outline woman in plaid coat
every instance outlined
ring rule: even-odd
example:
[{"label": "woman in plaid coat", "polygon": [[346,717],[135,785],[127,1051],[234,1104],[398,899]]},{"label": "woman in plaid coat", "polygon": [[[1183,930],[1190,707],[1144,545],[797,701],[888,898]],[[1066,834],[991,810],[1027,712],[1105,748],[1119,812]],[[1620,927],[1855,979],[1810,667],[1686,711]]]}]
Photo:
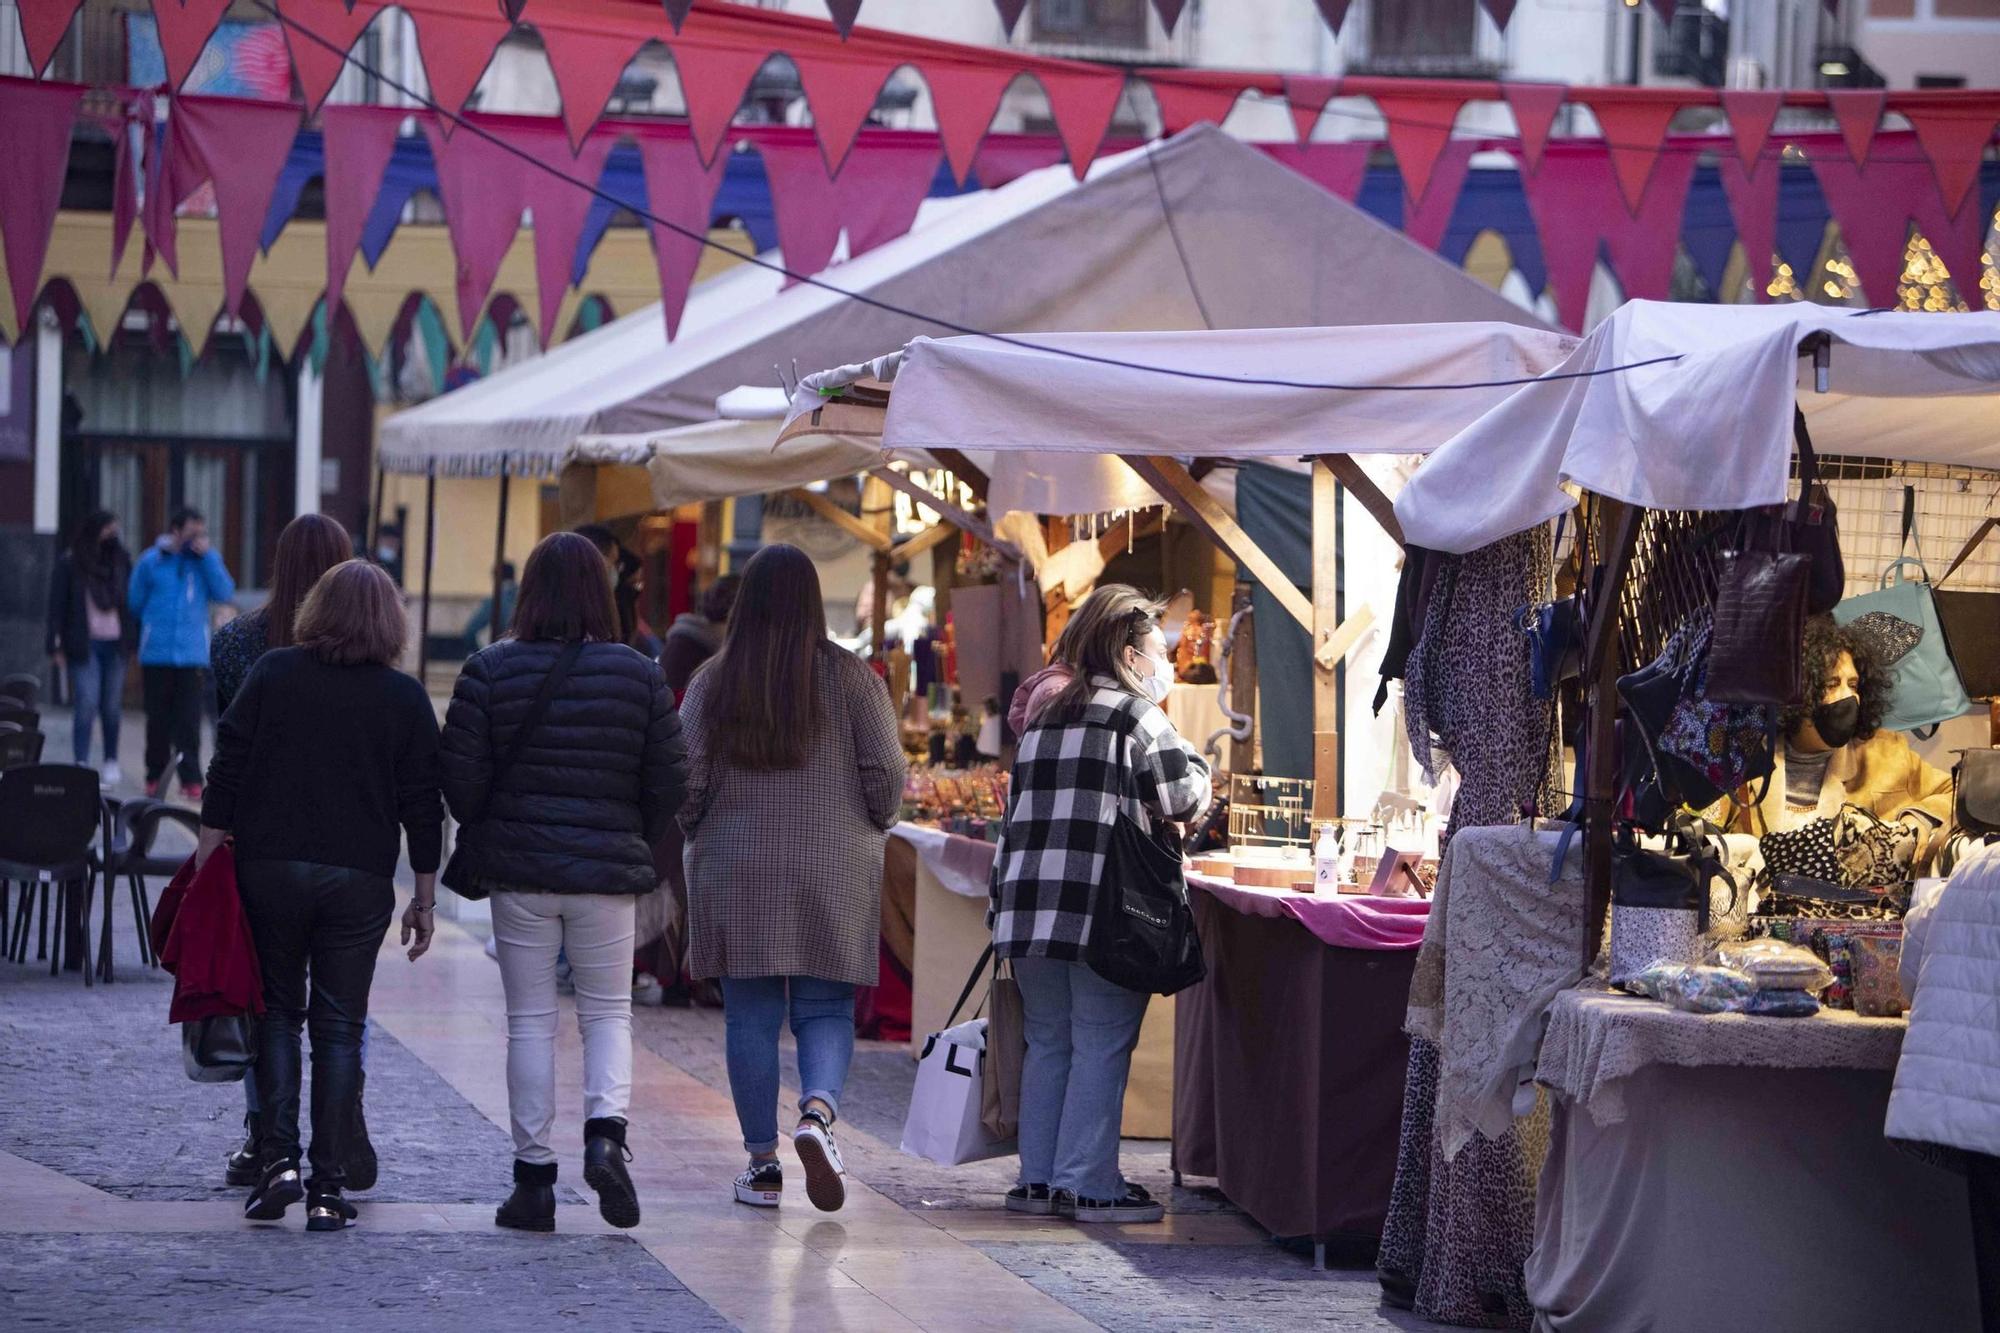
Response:
[{"label": "woman in plaid coat", "polygon": [[1011,804],[996,858],[990,914],[997,956],[1009,959],[1022,995],[1026,1041],[1019,1120],[1020,1183],[1006,1198],[1012,1212],[1070,1216],[1080,1222],[1157,1222],[1165,1210],[1141,1187],[1124,1181],[1118,1163],[1119,1132],[1128,1067],[1151,996],[1106,982],[1081,961],[1092,923],[1092,905],[1121,809],[1150,833],[1158,823],[1191,821],[1211,794],[1208,766],[1159,709],[1175,677],[1160,625],[1161,604],[1124,585],[1108,585],[1093,592],[1069,619],[1053,656],[1074,674],[1030,720],[1013,768]]},{"label": "woman in plaid coat", "polygon": [[688,798],[681,811],[690,915],[690,972],[697,978],[720,978],[725,1002],[727,1068],[750,1164],[734,1184],[739,1202],[773,1208],[782,1197],[778,1147],[779,1031],[788,1019],[797,1042],[802,1091],[794,1140],[814,1206],[831,1212],[844,1202],[841,1161],[830,1136],[853,1048],[855,989],[878,979],[883,844],[900,811],[906,764],[888,691],[863,661],[829,642],[817,573],[809,557],[795,547],[773,544],[747,564],[722,648],[695,676],[680,707],[690,764]]}]

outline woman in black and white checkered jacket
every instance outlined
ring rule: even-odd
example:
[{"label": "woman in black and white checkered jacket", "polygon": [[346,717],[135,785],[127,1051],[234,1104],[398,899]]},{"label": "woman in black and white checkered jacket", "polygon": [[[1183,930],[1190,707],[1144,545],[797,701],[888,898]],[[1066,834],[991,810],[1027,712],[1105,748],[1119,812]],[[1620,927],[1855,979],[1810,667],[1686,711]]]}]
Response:
[{"label": "woman in black and white checkered jacket", "polygon": [[1010,960],[1022,995],[1027,1046],[1019,1119],[1021,1182],[1006,1198],[1010,1211],[1106,1222],[1158,1221],[1164,1210],[1142,1187],[1125,1182],[1118,1165],[1119,1128],[1130,1060],[1150,998],[1099,978],[1082,960],[1091,927],[1092,905],[1121,808],[1144,828],[1193,819],[1210,797],[1209,767],[1158,707],[1174,681],[1173,667],[1160,626],[1161,604],[1122,584],[1097,589],[1075,612],[1058,641],[1054,657],[1072,672],[1069,682],[1031,718],[1013,769],[1010,809],[996,858],[990,915],[997,955]]}]

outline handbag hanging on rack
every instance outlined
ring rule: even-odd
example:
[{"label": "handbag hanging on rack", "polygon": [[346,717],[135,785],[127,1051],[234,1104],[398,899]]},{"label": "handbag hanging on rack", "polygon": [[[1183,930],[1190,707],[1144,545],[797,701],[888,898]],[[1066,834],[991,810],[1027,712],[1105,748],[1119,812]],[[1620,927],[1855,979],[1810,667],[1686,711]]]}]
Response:
[{"label": "handbag hanging on rack", "polygon": [[2000,697],[2000,592],[1947,590],[1942,587],[1987,537],[2000,528],[2000,518],[1988,517],[1981,522],[1932,590],[1940,625],[1953,663],[1966,693],[1975,699]]},{"label": "handbag hanging on rack", "polygon": [[1783,505],[1747,513],[1739,528],[1742,547],[1798,553],[1808,557],[1810,572],[1807,582],[1806,613],[1811,616],[1830,612],[1844,595],[1845,569],[1838,535],[1836,506],[1822,480],[1803,412],[1795,406],[1793,428],[1797,451],[1800,489],[1798,498]]},{"label": "handbag hanging on rack", "polygon": [[[1915,558],[1902,554],[1883,571],[1878,590],[1846,599],[1833,609],[1835,622],[1869,636],[1890,676],[1891,695],[1881,728],[1896,731],[1920,731],[1963,714],[1972,707],[1956,671],[1942,631],[1915,529],[1915,487],[1905,486],[1901,551],[1918,550]],[[1904,579],[1904,570],[1913,565],[1919,574],[1915,581]]]}]

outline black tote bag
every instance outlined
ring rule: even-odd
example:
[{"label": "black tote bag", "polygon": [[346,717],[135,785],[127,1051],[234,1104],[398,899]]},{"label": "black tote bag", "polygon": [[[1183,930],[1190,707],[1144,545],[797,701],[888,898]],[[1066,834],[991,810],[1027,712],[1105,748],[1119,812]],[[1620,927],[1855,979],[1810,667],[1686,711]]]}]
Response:
[{"label": "black tote bag", "polygon": [[1121,809],[1115,819],[1103,877],[1094,897],[1090,935],[1084,950],[1084,962],[1103,979],[1131,990],[1170,996],[1205,978],[1205,962],[1188,901],[1183,859],[1176,841],[1165,828],[1151,835]]}]

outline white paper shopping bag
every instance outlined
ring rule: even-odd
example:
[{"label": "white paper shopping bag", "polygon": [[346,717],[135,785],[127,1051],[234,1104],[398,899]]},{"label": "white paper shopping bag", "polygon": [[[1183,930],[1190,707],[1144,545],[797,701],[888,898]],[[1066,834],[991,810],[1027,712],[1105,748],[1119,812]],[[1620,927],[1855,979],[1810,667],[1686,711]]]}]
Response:
[{"label": "white paper shopping bag", "polygon": [[982,1125],[982,1069],[987,1021],[981,1017],[928,1036],[923,1049],[901,1144],[902,1151],[945,1165],[955,1165],[1014,1153],[1015,1141],[995,1139]]}]

